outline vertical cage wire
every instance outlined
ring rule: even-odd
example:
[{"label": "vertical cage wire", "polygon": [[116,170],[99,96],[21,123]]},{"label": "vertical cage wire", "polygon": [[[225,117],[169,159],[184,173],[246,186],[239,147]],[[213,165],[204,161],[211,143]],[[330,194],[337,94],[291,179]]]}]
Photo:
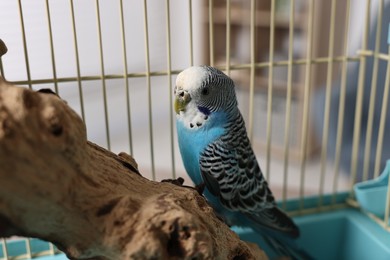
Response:
[{"label": "vertical cage wire", "polygon": [[107,94],[106,86],[105,71],[104,61],[103,48],[103,43],[101,25],[100,11],[99,0],[95,0],[96,8],[96,14],[97,24],[98,40],[99,54],[100,62],[101,78],[103,97],[104,114],[105,122],[106,138],[107,146],[108,150],[111,150],[110,130],[109,125],[109,117],[108,113]]},{"label": "vertical cage wire", "polygon": [[270,30],[269,53],[269,58],[268,77],[268,81],[267,104],[267,111],[266,144],[266,178],[269,182],[270,180],[271,154],[272,132],[272,115],[273,93],[273,85],[274,79],[273,81],[274,57],[275,23],[275,0],[271,0],[271,7],[270,26]]},{"label": "vertical cage wire", "polygon": [[52,68],[53,78],[55,91],[58,95],[59,93],[57,78],[57,75],[55,57],[54,53],[53,34],[51,20],[50,13],[50,9],[49,2],[50,1],[46,0],[45,5],[46,3],[46,12],[48,28],[49,37],[50,49],[51,58]]},{"label": "vertical cage wire", "polygon": [[25,61],[28,84],[28,86],[31,90],[32,89],[31,76],[29,60],[27,45],[26,35],[23,12],[21,0],[19,0],[18,3],[19,14],[22,36],[23,45]]},{"label": "vertical cage wire", "polygon": [[390,230],[389,218],[390,212],[390,177],[388,181],[388,186],[386,200],[386,204],[384,220],[383,225],[389,232]]},{"label": "vertical cage wire", "polygon": [[149,36],[148,21],[147,2],[148,1],[144,0],[144,35],[145,53],[146,75],[147,82],[148,108],[149,113],[148,117],[149,125],[149,134],[150,148],[150,152],[152,179],[154,180],[156,179],[155,170],[154,150],[153,131],[152,105],[151,81],[150,68],[150,61]]},{"label": "vertical cage wire", "polygon": [[282,201],[282,205],[284,209],[286,206],[287,198],[288,172],[289,160],[290,140],[291,118],[292,94],[292,80],[293,58],[293,42],[294,36],[295,0],[291,0],[290,4],[289,31],[289,45],[288,54],[287,77],[287,87],[286,106],[285,127],[284,136],[284,140],[285,146],[284,144],[283,180]]},{"label": "vertical cage wire", "polygon": [[[384,134],[387,112],[388,102],[390,90],[390,38],[389,40],[389,44],[387,60],[387,70],[383,96],[382,101],[380,120],[378,134],[378,138],[377,143],[375,167],[374,172],[376,177],[379,175],[380,169],[381,154],[382,154],[384,139]],[[389,38],[390,36],[390,25],[389,27]],[[390,184],[389,186],[389,191],[390,189]]]},{"label": "vertical cage wire", "polygon": [[56,253],[56,251],[54,245],[51,243],[49,243],[49,249],[48,254],[51,255],[55,255]]},{"label": "vertical cage wire", "polygon": [[171,148],[170,146],[171,154],[171,159],[172,179],[176,179],[175,161],[174,146],[174,128],[173,130],[174,123],[173,114],[171,108],[173,107],[172,92],[171,86],[172,86],[171,62],[171,41],[170,18],[170,1],[168,0],[166,2],[166,34],[167,56],[167,69],[168,87],[169,105],[168,109],[170,125],[169,123],[170,130],[169,128],[170,134],[170,140]]},{"label": "vertical cage wire", "polygon": [[[386,109],[388,106],[388,102],[390,91],[390,23],[389,28],[388,34],[389,40],[388,39],[389,48],[388,46],[387,66],[387,70],[384,89],[382,104],[380,120],[377,149],[376,154],[375,170],[374,172],[379,174],[379,164],[381,156],[383,144],[384,140],[383,140],[387,110]],[[389,219],[390,213],[390,179],[389,177],[387,188],[386,206],[385,210],[384,223],[385,228],[390,231]]]},{"label": "vertical cage wire", "polygon": [[83,93],[81,76],[79,55],[78,44],[76,28],[76,23],[74,9],[74,5],[73,0],[69,1],[70,6],[71,22],[72,26],[73,38],[73,44],[75,52],[76,70],[77,75],[78,91],[80,101],[81,115],[84,122],[86,123],[85,113],[84,104],[84,100]]},{"label": "vertical cage wire", "polygon": [[230,75],[230,53],[231,29],[231,0],[226,0],[226,69],[226,73],[229,77]]},{"label": "vertical cage wire", "polygon": [[255,17],[256,11],[256,1],[252,0],[250,6],[250,61],[250,73],[249,94],[249,112],[248,133],[250,141],[253,141],[253,124],[254,110],[254,98],[255,72],[256,74],[255,65],[255,23],[256,15]]},{"label": "vertical cage wire", "polygon": [[[361,54],[359,58],[359,63],[360,63],[358,75],[358,81],[356,101],[356,105],[354,121],[353,142],[352,147],[351,170],[351,186],[351,195],[353,191],[353,186],[356,180],[357,176],[358,153],[359,149],[360,129],[361,125],[363,102],[364,83],[365,77],[366,59],[367,59],[365,55]],[[365,51],[367,50],[370,22],[370,14],[371,0],[366,0],[366,8],[365,23],[363,35],[362,40],[362,50]]]},{"label": "vertical cage wire", "polygon": [[208,18],[209,24],[209,40],[210,62],[210,66],[214,66],[214,32],[213,19],[214,21],[213,14],[213,7],[214,5],[213,0],[209,0],[209,9],[208,7],[209,13],[209,20]]},{"label": "vertical cage wire", "polygon": [[3,253],[3,257],[5,257],[2,259],[8,260],[9,258],[8,250],[7,245],[7,240],[5,238],[1,238],[1,244]]},{"label": "vertical cage wire", "polygon": [[335,34],[335,22],[336,4],[335,0],[332,0],[331,3],[330,28],[329,32],[328,53],[327,69],[326,88],[326,92],[324,114],[322,135],[321,156],[320,182],[319,185],[319,200],[318,204],[320,208],[323,202],[323,198],[324,182],[326,167],[328,150],[327,149],[328,145],[329,130],[330,112],[331,92],[333,72],[333,63]]},{"label": "vertical cage wire", "polygon": [[[378,73],[379,60],[377,55],[373,55],[374,62],[372,72],[371,88],[370,95],[368,115],[366,140],[365,141],[363,172],[363,181],[368,179],[369,163],[370,159],[372,134],[373,129],[373,123],[376,98]],[[381,34],[383,10],[384,1],[380,0],[379,3],[377,28],[376,29],[375,46],[374,53],[377,54],[380,52],[380,48]]]},{"label": "vertical cage wire", "polygon": [[190,0],[188,1],[188,5],[189,27],[189,36],[190,56],[190,66],[193,66],[194,62],[193,41],[193,22],[192,5],[192,0]]},{"label": "vertical cage wire", "polygon": [[305,63],[306,67],[305,68],[304,91],[303,98],[303,119],[302,130],[300,139],[301,141],[300,146],[301,150],[300,171],[299,197],[299,209],[303,210],[304,206],[305,186],[306,166],[307,148],[306,150],[308,139],[309,111],[310,104],[311,86],[310,86],[312,67],[312,54],[313,34],[314,8],[315,4],[314,0],[310,0],[309,3],[308,28],[307,37],[307,49]]},{"label": "vertical cage wire", "polygon": [[132,131],[131,116],[130,95],[130,91],[129,80],[127,76],[128,74],[127,54],[126,39],[125,29],[123,0],[120,0],[120,24],[121,30],[122,44],[123,62],[123,66],[124,72],[123,77],[125,85],[126,100],[127,118],[128,135],[129,139],[129,148],[130,154],[133,154],[133,146]]},{"label": "vertical cage wire", "polygon": [[26,257],[28,258],[32,258],[31,243],[30,238],[26,238],[24,239],[23,239],[25,243],[26,253]]},{"label": "vertical cage wire", "polygon": [[348,58],[349,48],[348,41],[349,43],[350,15],[350,0],[347,0],[346,5],[345,14],[345,33],[343,51],[344,55],[342,60],[341,69],[341,81],[339,103],[338,115],[337,128],[336,140],[335,157],[335,162],[333,180],[333,189],[332,202],[334,203],[336,202],[336,198],[338,186],[338,180],[340,171],[341,153],[343,134],[344,120],[345,114],[345,106],[346,92],[348,69]]}]

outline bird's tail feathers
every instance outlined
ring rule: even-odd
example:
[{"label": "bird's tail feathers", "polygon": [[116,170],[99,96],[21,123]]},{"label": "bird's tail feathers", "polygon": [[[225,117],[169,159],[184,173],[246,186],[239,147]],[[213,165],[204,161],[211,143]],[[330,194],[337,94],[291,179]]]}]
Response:
[{"label": "bird's tail feathers", "polygon": [[251,221],[255,227],[258,226],[256,229],[261,230],[264,228],[274,230],[278,232],[283,233],[293,238],[299,237],[299,229],[290,217],[280,209],[276,207],[270,207],[254,214],[245,214]]},{"label": "bird's tail feathers", "polygon": [[274,250],[277,255],[282,256],[287,256],[291,258],[291,260],[313,260],[315,259],[302,249],[298,247],[298,245],[290,238],[283,239],[279,239],[274,236],[263,236],[264,239],[269,246],[273,250]]},{"label": "bird's tail feathers", "polygon": [[[254,215],[249,216],[247,215],[250,225],[258,234],[261,234],[264,240],[267,245],[276,255],[281,256],[287,256],[294,260],[311,260],[315,259],[312,257],[296,243],[295,239],[299,236],[299,229],[291,219],[282,211],[275,207],[276,208],[272,208],[272,214]],[[270,216],[274,216],[271,218],[266,218],[267,215]],[[263,218],[260,222],[260,216],[263,216]]]}]

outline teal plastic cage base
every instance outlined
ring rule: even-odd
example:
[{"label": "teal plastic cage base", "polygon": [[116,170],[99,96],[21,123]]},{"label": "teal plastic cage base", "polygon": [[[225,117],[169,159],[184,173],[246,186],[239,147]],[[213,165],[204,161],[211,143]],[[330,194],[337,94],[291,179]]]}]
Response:
[{"label": "teal plastic cage base", "polygon": [[[294,217],[294,220],[301,230],[301,236],[297,241],[298,245],[306,251],[316,259],[321,260],[347,260],[351,259],[356,260],[364,260],[368,259],[383,260],[390,260],[390,232],[387,231],[365,214],[358,209],[345,207],[340,209],[330,210],[312,214],[308,214]],[[233,230],[237,232],[242,240],[249,241],[256,243],[262,248],[271,260],[277,256],[267,247],[261,236],[257,234],[248,228],[241,228],[233,227]],[[26,255],[27,251],[25,241],[7,241],[7,253],[13,260],[15,256]],[[41,252],[49,251],[49,243],[41,241],[33,238],[30,243],[32,254],[37,255]],[[335,202],[340,205],[344,204],[349,194],[345,193],[340,193],[336,197],[328,196],[321,197],[322,205],[325,206]],[[309,197],[304,200],[304,208],[315,208],[320,201],[320,197]],[[67,259],[64,254],[58,254],[53,256],[40,256],[33,259],[48,260],[58,260]],[[301,202],[298,200],[291,200],[286,203],[286,208],[291,211],[298,210]],[[0,259],[4,259],[4,251],[0,245]]]},{"label": "teal plastic cage base", "polygon": [[[320,260],[365,260],[369,259],[382,260],[390,260],[390,232],[387,231],[367,215],[358,209],[347,207],[346,201],[350,194],[346,193],[339,193],[336,197],[328,195],[321,198],[316,196],[305,198],[303,203],[305,209],[316,208],[321,200],[322,206],[328,206],[332,204],[341,205],[345,204],[345,208],[323,211],[316,213],[293,217],[300,229],[301,235],[297,240],[297,244],[314,258]],[[233,228],[239,235],[242,240],[253,242],[258,244],[266,253],[270,259],[278,257],[274,253],[267,245],[260,235],[257,234],[250,229]],[[286,208],[291,211],[299,209],[300,204],[300,200],[291,200],[286,203]]]},{"label": "teal plastic cage base", "polygon": [[[6,259],[6,255],[8,256],[8,259],[29,259],[28,254],[27,246],[26,244],[26,240],[22,239],[16,239],[14,240],[10,240],[6,242],[6,252],[5,254],[3,242],[0,242],[1,246],[0,247],[0,259]],[[60,260],[61,259],[68,259],[63,253],[59,253],[55,255],[50,255],[51,247],[50,243],[37,239],[31,239],[29,244],[30,248],[30,252],[33,259],[49,260],[52,259]]]},{"label": "teal plastic cage base", "polygon": [[[349,208],[295,217],[294,219],[301,232],[301,237],[297,240],[297,244],[313,257],[319,260],[350,260],[366,260],[370,259],[381,260],[390,260],[390,233],[388,232],[367,216],[356,209]],[[270,259],[278,257],[267,246],[263,239],[257,234],[250,229],[239,229],[235,228],[235,230],[240,236],[242,240],[253,242],[258,244],[266,253]]]}]

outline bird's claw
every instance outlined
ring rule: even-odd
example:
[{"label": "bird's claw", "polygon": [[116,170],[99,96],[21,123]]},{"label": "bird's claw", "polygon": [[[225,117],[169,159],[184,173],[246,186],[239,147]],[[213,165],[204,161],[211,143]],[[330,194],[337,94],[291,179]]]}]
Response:
[{"label": "bird's claw", "polygon": [[183,185],[184,183],[184,179],[181,177],[176,178],[178,179],[165,179],[161,180],[161,182],[165,182],[173,184],[178,186],[183,187],[194,189],[198,192],[199,195],[203,196],[203,194],[205,187],[205,183],[203,182],[198,185],[197,185],[194,187]]},{"label": "bird's claw", "polygon": [[200,184],[195,186],[195,189],[199,194],[200,195],[202,196],[205,188],[205,183],[203,182],[201,183]]}]

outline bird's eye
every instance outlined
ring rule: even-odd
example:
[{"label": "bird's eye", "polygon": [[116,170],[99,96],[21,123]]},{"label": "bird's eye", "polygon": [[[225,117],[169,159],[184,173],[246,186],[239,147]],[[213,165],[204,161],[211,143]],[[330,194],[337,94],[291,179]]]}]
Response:
[{"label": "bird's eye", "polygon": [[210,88],[206,87],[204,88],[203,88],[201,93],[203,94],[201,95],[208,95],[209,93],[209,89]]}]

